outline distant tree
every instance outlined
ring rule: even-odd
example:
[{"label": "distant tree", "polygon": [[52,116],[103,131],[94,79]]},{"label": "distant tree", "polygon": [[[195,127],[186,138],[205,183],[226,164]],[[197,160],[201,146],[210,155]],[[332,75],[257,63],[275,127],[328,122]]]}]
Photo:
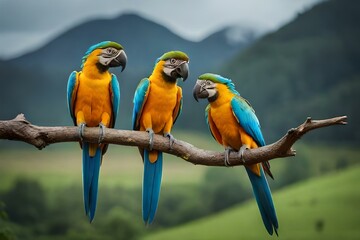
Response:
[{"label": "distant tree", "polygon": [[170,186],[164,185],[162,193],[161,200],[159,204],[159,209],[155,223],[157,226],[166,227],[177,225],[194,219],[199,218],[205,215],[209,212],[206,206],[203,202],[202,196],[199,190],[197,185],[180,185]]},{"label": "distant tree", "polygon": [[23,224],[27,225],[34,224],[42,220],[42,218],[46,216],[47,212],[47,202],[44,190],[38,182],[33,180],[22,179],[18,179],[12,189],[5,193],[3,199],[5,203],[7,212],[10,220],[16,223]]},{"label": "distant tree", "polygon": [[281,181],[282,185],[285,185],[290,184],[307,178],[312,174],[309,170],[309,164],[307,159],[305,158],[301,159],[301,157],[297,156],[297,157],[285,162],[284,171],[283,169],[281,177],[278,178],[282,180]]},{"label": "distant tree", "polygon": [[3,202],[0,202],[0,240],[14,240],[16,239],[15,236],[11,230],[7,225],[7,222],[8,216],[4,209],[5,205]]},{"label": "distant tree", "polygon": [[110,235],[114,239],[126,239],[130,240],[139,238],[137,237],[142,234],[142,229],[143,223],[139,219],[127,211],[119,207],[114,207],[108,214],[105,220],[101,225],[101,230],[103,233],[103,235]]},{"label": "distant tree", "polygon": [[204,181],[202,185],[203,199],[204,204],[208,205],[212,212],[216,212],[224,209],[247,199],[251,196],[251,192],[249,188],[244,185],[244,181],[242,181],[241,176],[238,172],[233,169],[215,168],[209,168],[206,173]]}]

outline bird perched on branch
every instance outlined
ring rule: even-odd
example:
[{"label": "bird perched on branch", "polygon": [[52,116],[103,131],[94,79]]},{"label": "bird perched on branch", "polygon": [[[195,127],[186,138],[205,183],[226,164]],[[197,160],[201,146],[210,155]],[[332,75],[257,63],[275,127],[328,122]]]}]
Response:
[{"label": "bird perched on branch", "polygon": [[[261,131],[259,122],[252,107],[247,100],[240,96],[231,80],[215,74],[207,73],[199,76],[193,90],[193,94],[196,101],[200,98],[207,98],[210,104],[206,107],[205,114],[206,120],[212,135],[218,143],[225,147],[225,165],[230,166],[229,155],[230,151],[237,151],[240,157],[244,162],[243,155],[244,149],[252,148],[256,148],[266,145]],[[261,164],[245,165],[245,168],[250,179],[255,197],[262,217],[263,222],[269,234],[272,235],[274,231],[277,235],[278,222],[269,186],[265,176],[264,171],[273,178],[268,161]]]},{"label": "bird perched on branch", "polygon": [[136,90],[134,97],[134,104],[132,122],[133,130],[147,131],[149,135],[149,149],[138,148],[144,161],[143,187],[142,198],[142,213],[145,224],[151,224],[154,218],[157,209],[160,191],[162,172],[162,164],[163,158],[162,153],[153,149],[153,140],[154,134],[161,134],[169,139],[171,147],[176,139],[170,134],[173,125],[181,112],[182,106],[182,89],[177,85],[177,81],[180,77],[184,82],[187,78],[189,73],[188,66],[189,58],[185,53],[178,51],[171,51],[162,55],[156,62],[152,74],[147,78],[141,80]]},{"label": "bird perched on branch", "polygon": [[[73,71],[68,79],[67,92],[67,98],[69,111],[75,125],[79,126],[80,144],[83,151],[82,163],[83,185],[85,212],[91,222],[95,215],[97,198],[99,171],[103,156],[107,150],[108,145],[101,143],[105,133],[105,128],[112,128],[114,127],[118,111],[120,98],[120,90],[118,81],[115,75],[109,72],[109,68],[122,66],[122,72],[126,67],[127,57],[121,45],[115,42],[109,41],[105,41],[94,45],[89,48],[82,59],[81,72]],[[88,143],[82,141],[85,126],[90,127],[99,127],[100,131],[100,137],[97,143]]]}]

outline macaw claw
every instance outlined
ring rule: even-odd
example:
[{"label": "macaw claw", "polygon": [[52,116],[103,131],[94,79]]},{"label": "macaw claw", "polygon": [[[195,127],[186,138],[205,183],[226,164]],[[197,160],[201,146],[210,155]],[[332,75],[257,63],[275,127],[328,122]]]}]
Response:
[{"label": "macaw claw", "polygon": [[245,150],[250,148],[248,147],[250,146],[248,146],[245,144],[243,144],[240,149],[239,151],[239,155],[240,159],[244,164],[245,162],[245,160],[243,156]]},{"label": "macaw claw", "polygon": [[229,161],[230,150],[231,152],[232,148],[230,147],[226,147],[225,149],[225,153],[224,153],[225,155],[224,164],[226,167],[230,167],[231,165]]},{"label": "macaw claw", "polygon": [[154,141],[153,143],[154,131],[150,128],[145,130],[148,132],[149,136],[149,150],[151,151],[153,148]]},{"label": "macaw claw", "polygon": [[106,127],[104,124],[100,123],[99,125],[100,131],[99,139],[98,140],[98,144],[100,145],[104,139],[105,135],[105,131]]},{"label": "macaw claw", "polygon": [[80,123],[79,128],[79,137],[81,141],[82,142],[83,142],[83,138],[85,126],[87,124],[83,123]]},{"label": "macaw claw", "polygon": [[169,139],[170,144],[169,145],[170,149],[174,148],[173,147],[174,142],[175,144],[175,138],[171,135],[173,134],[167,133],[166,134],[165,132],[164,137],[170,138]]}]

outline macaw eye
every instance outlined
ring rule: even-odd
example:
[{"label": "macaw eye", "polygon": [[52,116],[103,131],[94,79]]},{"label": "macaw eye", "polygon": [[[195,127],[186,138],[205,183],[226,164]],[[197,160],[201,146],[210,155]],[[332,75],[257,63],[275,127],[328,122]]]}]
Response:
[{"label": "macaw eye", "polygon": [[212,82],[208,80],[209,81],[206,81],[207,86],[208,85],[211,85],[212,83]]},{"label": "macaw eye", "polygon": [[170,63],[173,64],[177,63],[176,62],[176,59],[172,58],[171,60],[170,58]]},{"label": "macaw eye", "polygon": [[108,47],[107,52],[108,54],[112,54],[113,52],[113,50],[109,48]]}]

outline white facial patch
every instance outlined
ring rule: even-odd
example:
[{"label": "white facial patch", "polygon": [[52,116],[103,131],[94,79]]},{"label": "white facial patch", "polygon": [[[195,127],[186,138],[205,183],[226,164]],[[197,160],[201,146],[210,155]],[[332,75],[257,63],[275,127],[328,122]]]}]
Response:
[{"label": "white facial patch", "polygon": [[171,73],[178,67],[182,64],[186,63],[186,61],[181,60],[173,58],[166,60],[164,64],[163,71],[167,76],[172,77]]},{"label": "white facial patch", "polygon": [[167,76],[171,77],[171,73],[174,69],[175,68],[165,67],[164,66],[163,71]]},{"label": "white facial patch", "polygon": [[209,92],[208,93],[208,98],[214,96],[216,93],[217,92],[216,87],[216,83],[213,82],[209,80],[197,80],[197,84],[200,85],[200,92],[205,91]]},{"label": "white facial patch", "polygon": [[119,50],[115,48],[111,47],[109,47],[104,49],[103,49],[101,53],[99,55],[99,61],[102,65],[106,66],[110,64],[111,61],[119,56],[123,51],[124,50]]},{"label": "white facial patch", "polygon": [[215,96],[216,92],[217,92],[215,88],[211,89],[207,89],[208,94],[209,94],[208,98]]}]

